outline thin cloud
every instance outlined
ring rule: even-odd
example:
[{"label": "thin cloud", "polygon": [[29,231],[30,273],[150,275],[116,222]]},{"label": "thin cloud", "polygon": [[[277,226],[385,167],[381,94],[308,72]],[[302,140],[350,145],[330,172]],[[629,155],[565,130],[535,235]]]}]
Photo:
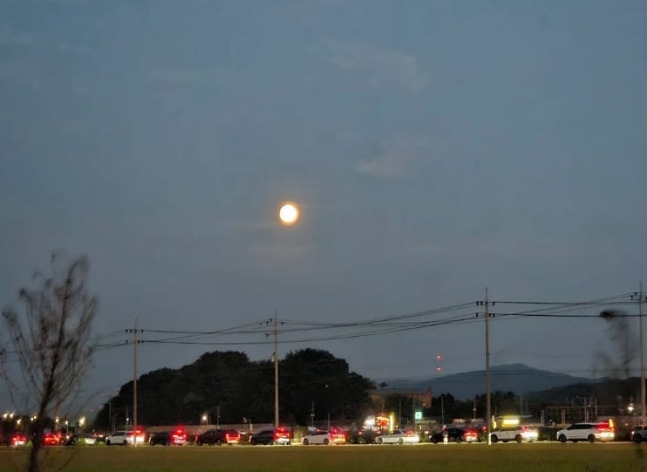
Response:
[{"label": "thin cloud", "polygon": [[373,85],[379,85],[385,83],[394,83],[414,92],[421,92],[426,86],[426,79],[420,72],[417,59],[413,56],[400,51],[390,50],[380,50],[369,44],[361,43],[350,43],[335,41],[327,41],[326,45],[329,50],[328,62],[342,69],[359,71],[367,74],[369,83]]},{"label": "thin cloud", "polygon": [[76,44],[68,42],[62,41],[56,43],[56,48],[59,52],[64,53],[83,53],[91,51],[89,47],[85,45],[81,44]]},{"label": "thin cloud", "polygon": [[371,159],[364,160],[357,162],[357,170],[362,173],[370,175],[390,177],[406,175],[412,171],[412,164],[426,155],[432,150],[432,140],[422,137],[403,137],[385,146],[385,151],[381,154]]},{"label": "thin cloud", "polygon": [[25,70],[23,64],[17,63],[10,63],[8,64],[0,64],[0,79],[5,78],[11,78],[20,76]]},{"label": "thin cloud", "polygon": [[163,67],[152,71],[148,74],[148,78],[152,81],[162,83],[180,85],[200,82],[225,81],[235,79],[235,74],[230,70],[224,68],[220,68],[207,70],[192,70],[174,67]]},{"label": "thin cloud", "polygon": [[0,29],[0,44],[10,46],[28,46],[32,44],[34,40],[33,36],[27,32],[19,31],[9,26],[2,26]]}]

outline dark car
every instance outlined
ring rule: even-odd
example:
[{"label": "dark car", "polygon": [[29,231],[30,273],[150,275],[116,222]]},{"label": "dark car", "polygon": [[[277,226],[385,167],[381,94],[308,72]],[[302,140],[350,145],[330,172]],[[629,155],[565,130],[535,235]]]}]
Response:
[{"label": "dark car", "polygon": [[63,444],[66,446],[75,446],[79,444],[79,439],[78,435],[74,434],[73,434],[64,440]]},{"label": "dark car", "polygon": [[639,427],[635,429],[631,432],[631,438],[634,442],[639,444],[640,443],[644,441],[647,441],[647,427],[643,426],[644,427]]},{"label": "dark car", "polygon": [[226,444],[230,445],[239,444],[241,440],[241,436],[238,431],[231,429],[212,429],[200,434],[196,437],[196,443],[199,447],[204,444],[215,445],[219,445]]},{"label": "dark car", "polygon": [[156,432],[150,436],[149,441],[150,446],[160,445],[164,446],[179,445],[184,445],[187,440],[187,436],[186,432],[182,429],[178,429],[172,432],[166,431]]},{"label": "dark car", "polygon": [[5,438],[5,444],[12,447],[25,446],[27,445],[27,438],[25,434],[20,432],[15,432]]},{"label": "dark car", "polygon": [[42,437],[42,446],[58,446],[64,443],[66,439],[60,432],[45,432]]},{"label": "dark car", "polygon": [[462,427],[447,427],[439,431],[432,433],[429,440],[435,444],[445,441],[444,440],[446,436],[448,442],[455,442],[459,443],[464,441],[467,442],[476,442],[478,439],[478,433],[475,429]]},{"label": "dark car", "polygon": [[272,445],[276,444],[287,445],[291,444],[291,432],[286,428],[278,427],[280,428],[271,428],[260,431],[251,435],[249,441],[250,445],[256,445],[260,444],[267,445]]},{"label": "dark car", "polygon": [[375,444],[375,438],[378,433],[369,429],[356,429],[348,431],[348,442],[351,444]]}]

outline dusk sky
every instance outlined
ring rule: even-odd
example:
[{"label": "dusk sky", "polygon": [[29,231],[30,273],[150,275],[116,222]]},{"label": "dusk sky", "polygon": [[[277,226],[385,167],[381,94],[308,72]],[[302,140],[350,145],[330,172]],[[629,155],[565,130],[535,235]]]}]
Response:
[{"label": "dusk sky", "polygon": [[[144,343],[138,349],[138,373],[191,363],[208,350],[238,350],[255,360],[272,358],[271,328],[261,326],[277,310],[281,331],[317,322],[320,329],[279,334],[279,355],[306,347],[322,348],[348,361],[351,369],[374,380],[437,376],[435,356],[441,354],[443,375],[485,368],[484,324],[475,320],[487,287],[492,301],[585,302],[634,292],[647,276],[647,4],[642,0],[456,1],[410,0],[49,1],[3,0],[0,5],[0,303],[18,308],[17,293],[36,270],[48,270],[51,251],[61,249],[90,258],[90,288],[101,300],[93,332],[118,347],[98,351],[84,391],[87,396],[112,394],[133,376],[133,352],[125,332],[137,322],[146,341],[174,337],[157,331],[220,331],[250,324],[258,332],[189,338],[202,344]],[[491,325],[491,364],[523,363],[533,367],[582,376],[596,376],[596,353],[608,347],[605,322],[595,317],[607,305],[558,312],[592,316],[581,318],[496,316]],[[421,325],[390,325],[382,330],[361,322],[456,306],[462,308],[406,319]],[[302,213],[298,225],[283,228],[276,219],[279,204],[287,199],[299,203]],[[535,307],[497,304],[492,310],[506,313]],[[442,322],[461,315],[475,319],[453,325]],[[335,323],[359,323],[359,327],[333,327]],[[635,315],[637,306],[620,307]]]}]

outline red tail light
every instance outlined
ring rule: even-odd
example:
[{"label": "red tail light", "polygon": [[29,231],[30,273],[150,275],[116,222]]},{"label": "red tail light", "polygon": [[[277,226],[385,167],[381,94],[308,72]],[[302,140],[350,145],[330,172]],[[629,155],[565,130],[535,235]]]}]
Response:
[{"label": "red tail light", "polygon": [[275,439],[284,438],[289,438],[290,436],[289,432],[287,429],[283,428],[277,428],[274,433],[274,437]]}]

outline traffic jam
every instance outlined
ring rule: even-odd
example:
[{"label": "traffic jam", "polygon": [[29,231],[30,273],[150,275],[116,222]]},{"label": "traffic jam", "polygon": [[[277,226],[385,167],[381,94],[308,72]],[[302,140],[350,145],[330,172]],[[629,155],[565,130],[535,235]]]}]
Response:
[{"label": "traffic jam", "polygon": [[[553,428],[547,432],[542,427],[526,423],[519,417],[503,417],[493,421],[492,430],[488,437],[486,424],[475,422],[457,422],[436,427],[401,428],[396,426],[393,417],[369,416],[360,428],[277,427],[269,426],[253,430],[222,426],[210,427],[200,426],[151,427],[150,432],[142,428],[116,430],[110,434],[52,431],[45,431],[40,438],[43,447],[89,445],[141,447],[230,446],[301,446],[370,445],[463,444],[530,443],[544,441],[603,443],[618,440],[614,420],[608,419],[603,421],[574,423],[564,428]],[[13,448],[28,447],[33,439],[23,432],[15,431],[4,436],[4,445]],[[629,439],[638,444],[647,440],[647,428],[640,427],[632,430]]]}]

